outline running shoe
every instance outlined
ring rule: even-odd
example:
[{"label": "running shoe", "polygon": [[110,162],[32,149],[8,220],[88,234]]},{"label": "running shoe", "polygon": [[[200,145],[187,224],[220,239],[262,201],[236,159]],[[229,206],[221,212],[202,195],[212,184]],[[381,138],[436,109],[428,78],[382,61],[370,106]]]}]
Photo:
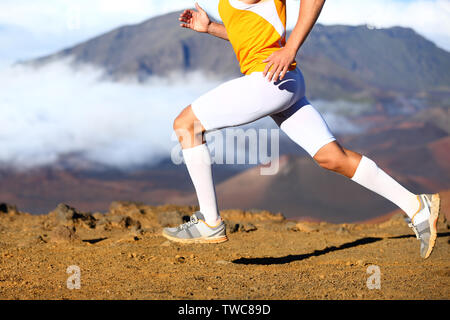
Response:
[{"label": "running shoe", "polygon": [[222,220],[215,226],[211,226],[206,223],[203,214],[198,211],[193,214],[188,222],[182,224],[175,228],[164,228],[162,234],[163,236],[172,241],[184,243],[219,243],[227,241],[226,228],[224,221]]},{"label": "running shoe", "polygon": [[418,225],[414,224],[414,217],[409,225],[413,230],[416,235],[417,239],[420,240],[420,253],[421,257],[425,259],[429,257],[434,247],[436,241],[437,233],[437,224],[439,215],[440,207],[440,199],[439,194],[422,194],[418,196],[421,206],[419,210],[415,216],[425,210],[429,212],[424,212],[429,215],[429,219],[417,224]]}]

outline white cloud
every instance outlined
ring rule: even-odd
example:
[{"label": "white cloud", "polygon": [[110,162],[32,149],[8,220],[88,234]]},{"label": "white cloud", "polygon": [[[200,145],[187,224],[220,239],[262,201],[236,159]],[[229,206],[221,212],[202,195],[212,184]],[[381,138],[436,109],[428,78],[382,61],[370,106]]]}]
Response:
[{"label": "white cloud", "polygon": [[[68,61],[60,61],[38,69],[22,66],[7,67],[0,70],[0,111],[2,123],[0,134],[0,165],[6,164],[21,168],[25,168],[54,163],[59,157],[69,154],[98,163],[123,168],[144,165],[150,165],[170,156],[170,150],[178,143],[172,140],[172,121],[182,109],[203,93],[217,86],[220,82],[206,78],[200,74],[191,74],[168,79],[152,78],[144,84],[101,81],[97,81],[102,72],[92,67],[85,67],[75,70],[69,67]],[[334,114],[334,110],[340,109],[338,105],[322,101],[317,103],[333,131],[337,133],[359,130],[341,116]],[[275,127],[274,122],[266,117],[253,125],[264,127]]]},{"label": "white cloud", "polygon": [[81,154],[84,158],[105,164],[121,167],[154,163],[170,155],[170,148],[176,143],[171,140],[173,118],[197,97],[218,84],[194,74],[177,79],[165,80],[154,78],[145,84],[127,83],[97,82],[100,71],[90,68],[84,68],[77,71],[71,69],[66,62],[59,62],[39,69],[17,66],[0,70],[0,107],[2,118],[2,130],[0,130],[0,144],[2,148],[0,155],[0,163],[13,163],[17,166],[24,167],[52,163],[61,155],[72,153]]}]

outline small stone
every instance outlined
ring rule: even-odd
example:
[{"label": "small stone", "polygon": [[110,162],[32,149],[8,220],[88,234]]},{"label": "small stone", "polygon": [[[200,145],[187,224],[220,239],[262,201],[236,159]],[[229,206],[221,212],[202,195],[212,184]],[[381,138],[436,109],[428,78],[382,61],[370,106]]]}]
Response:
[{"label": "small stone", "polygon": [[167,227],[174,226],[178,225],[184,222],[183,219],[184,214],[182,212],[178,211],[169,211],[167,212],[163,212],[159,213],[157,219],[158,219],[158,223],[163,227]]},{"label": "small stone", "polygon": [[138,237],[131,235],[127,235],[122,238],[117,240],[116,243],[132,242],[140,240]]},{"label": "small stone", "polygon": [[141,224],[139,223],[140,224],[133,225],[131,229],[131,233],[137,236],[142,235],[146,232],[141,228]]},{"label": "small stone", "polygon": [[16,206],[15,205],[11,205],[6,203],[0,203],[0,214],[4,213],[5,214],[14,215],[19,214],[19,211],[18,211]]},{"label": "small stone", "polygon": [[321,275],[319,275],[320,280],[321,279],[325,279],[325,277],[322,273]]},{"label": "small stone", "polygon": [[139,221],[135,220],[128,216],[125,216],[119,223],[120,227],[126,229],[130,228],[134,228],[134,230],[137,230],[141,229],[141,224]]},{"label": "small stone", "polygon": [[62,203],[60,203],[54,211],[58,220],[66,224],[71,224],[81,222],[84,227],[91,228],[95,228],[96,223],[96,219],[89,213],[81,212],[74,208]]},{"label": "small stone", "polygon": [[170,244],[171,244],[169,240],[166,241],[161,244],[161,246],[166,247],[170,246]]},{"label": "small stone", "polygon": [[300,223],[302,222],[296,224],[296,228],[300,231],[308,233],[318,231],[318,227],[304,223]]},{"label": "small stone", "polygon": [[231,262],[223,260],[219,260],[215,262],[217,263],[216,264],[226,265],[231,263]]},{"label": "small stone", "polygon": [[180,263],[184,263],[186,260],[187,259],[183,256],[177,255],[175,257],[176,262]]},{"label": "small stone", "polygon": [[51,234],[51,239],[52,241],[61,242],[68,241],[66,242],[71,242],[80,241],[80,239],[76,233],[76,231],[75,227],[62,226],[58,226]]},{"label": "small stone", "polygon": [[240,232],[249,232],[257,230],[257,228],[254,224],[250,223],[234,222],[230,222],[226,221],[225,224],[226,224],[227,232],[231,233]]},{"label": "small stone", "polygon": [[349,230],[346,227],[340,226],[336,232],[337,235],[346,235],[350,234]]},{"label": "small stone", "polygon": [[299,231],[297,227],[297,224],[295,222],[289,221],[291,222],[287,222],[285,225],[286,230],[291,231]]},{"label": "small stone", "polygon": [[238,223],[233,223],[226,221],[225,224],[226,224],[227,232],[232,233],[238,232],[240,227],[240,224]]},{"label": "small stone", "polygon": [[36,242],[39,243],[45,243],[49,242],[44,238],[47,238],[43,235],[40,235],[36,237]]},{"label": "small stone", "polygon": [[257,229],[257,227],[251,223],[247,223],[242,226],[244,227],[242,227],[244,232],[249,232],[258,230]]},{"label": "small stone", "polygon": [[210,286],[208,286],[207,289],[209,291],[213,290],[214,289]]},{"label": "small stone", "polygon": [[99,220],[103,218],[104,216],[104,214],[99,212],[96,212],[91,215],[97,220]]}]

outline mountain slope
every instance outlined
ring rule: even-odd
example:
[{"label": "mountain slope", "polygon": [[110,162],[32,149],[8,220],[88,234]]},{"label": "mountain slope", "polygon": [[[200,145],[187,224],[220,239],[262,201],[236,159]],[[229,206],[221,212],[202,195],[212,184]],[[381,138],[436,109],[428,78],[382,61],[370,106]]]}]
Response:
[{"label": "mountain slope", "polygon": [[[397,27],[386,29],[370,29],[365,26],[325,26],[317,24],[296,58],[306,77],[308,86],[308,94],[311,98],[318,97],[329,99],[344,98],[372,98],[378,94],[380,90],[399,90],[409,93],[431,89],[450,90],[450,73],[441,70],[450,70],[450,53],[443,50],[410,29]],[[151,75],[165,76],[169,73],[200,70],[225,79],[240,75],[235,55],[229,43],[211,36],[178,28],[178,19],[179,11],[147,20],[139,24],[120,27],[90,40],[52,55],[35,60],[33,63],[40,64],[66,57],[74,57],[76,63],[87,63],[96,65],[104,69],[107,75],[117,80],[133,76],[142,82]]]},{"label": "mountain slope", "polygon": [[450,73],[442,70],[450,70],[450,54],[408,28],[396,27],[385,29],[369,29],[364,26],[329,26],[317,25],[311,36],[302,48],[303,55],[326,59],[334,62],[339,66],[353,73],[366,82],[384,90],[405,90],[410,91],[428,89],[443,86],[449,87],[450,81]]},{"label": "mountain slope", "polygon": [[39,59],[35,62],[45,62],[73,55],[76,63],[90,63],[104,68],[107,74],[117,80],[131,76],[136,76],[139,80],[143,80],[152,75],[164,76],[171,72],[178,71],[209,70],[222,76],[234,76],[240,72],[233,52],[226,41],[206,35],[180,29],[178,22],[179,12],[153,18],[136,25],[129,25],[118,28],[73,47],[69,48],[50,56]]}]

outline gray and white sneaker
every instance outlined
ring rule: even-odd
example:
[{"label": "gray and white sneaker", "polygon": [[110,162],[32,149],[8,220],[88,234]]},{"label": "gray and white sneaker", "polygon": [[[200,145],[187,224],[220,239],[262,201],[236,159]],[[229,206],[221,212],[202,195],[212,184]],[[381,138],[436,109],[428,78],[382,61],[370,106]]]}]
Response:
[{"label": "gray and white sneaker", "polygon": [[198,211],[192,215],[189,221],[175,228],[164,228],[162,234],[163,236],[172,241],[184,243],[219,243],[227,241],[226,228],[224,221],[222,220],[215,226],[209,226],[205,221],[203,214]]},{"label": "gray and white sneaker", "polygon": [[429,257],[434,247],[436,241],[437,233],[437,223],[439,215],[440,207],[440,199],[439,194],[422,194],[418,196],[421,206],[419,210],[416,214],[421,214],[424,209],[429,212],[424,212],[426,215],[430,215],[428,219],[418,224],[414,224],[414,217],[409,225],[415,233],[418,240],[420,240],[420,253],[421,257],[425,259]]}]

